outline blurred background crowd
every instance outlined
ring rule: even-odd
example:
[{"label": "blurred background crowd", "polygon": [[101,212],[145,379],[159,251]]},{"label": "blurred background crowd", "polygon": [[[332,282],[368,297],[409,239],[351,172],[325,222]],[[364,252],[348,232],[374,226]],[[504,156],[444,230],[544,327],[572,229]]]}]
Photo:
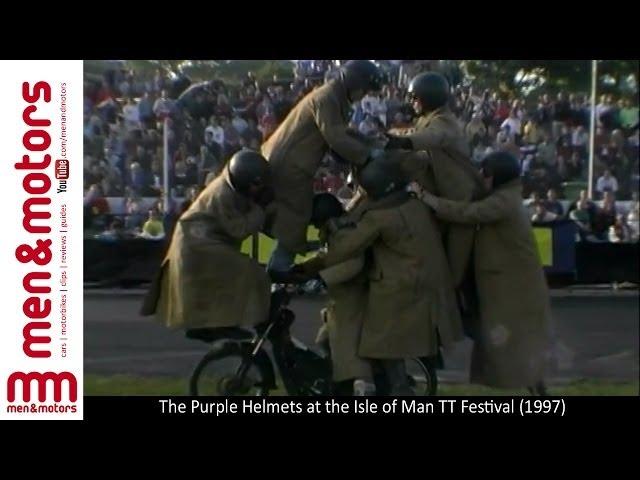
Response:
[{"label": "blurred background crowd", "polygon": [[[108,241],[129,236],[161,239],[208,181],[219,173],[232,154],[243,148],[258,149],[303,96],[338,73],[339,60],[302,60],[274,62],[230,61],[134,61],[85,63],[84,108],[84,145],[85,231]],[[386,73],[387,82],[380,92],[371,92],[353,107],[349,126],[370,137],[391,130],[400,132],[411,128],[415,116],[405,97],[408,80],[421,71],[436,69],[447,74],[454,88],[450,106],[466,135],[474,163],[494,150],[508,150],[520,158],[525,204],[534,223],[546,223],[567,219],[576,223],[580,241],[630,242],[639,240],[638,209],[639,163],[637,62],[619,62],[604,66],[596,109],[593,195],[589,197],[588,170],[591,113],[588,60],[581,71],[560,74],[566,66],[557,61],[548,61],[549,66],[506,60],[496,72],[498,62],[400,61],[377,61]],[[333,193],[344,202],[353,194],[347,167],[328,154],[316,176],[315,191]],[[164,192],[164,152],[168,155],[169,192]]]}]

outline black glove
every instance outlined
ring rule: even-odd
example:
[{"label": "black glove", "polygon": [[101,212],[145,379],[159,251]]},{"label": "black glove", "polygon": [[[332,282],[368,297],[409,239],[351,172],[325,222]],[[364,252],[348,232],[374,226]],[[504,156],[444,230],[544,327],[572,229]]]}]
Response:
[{"label": "black glove", "polygon": [[388,139],[388,141],[385,146],[385,150],[402,149],[409,150],[413,150],[413,145],[411,139],[407,137],[396,136],[389,134],[385,134]]}]

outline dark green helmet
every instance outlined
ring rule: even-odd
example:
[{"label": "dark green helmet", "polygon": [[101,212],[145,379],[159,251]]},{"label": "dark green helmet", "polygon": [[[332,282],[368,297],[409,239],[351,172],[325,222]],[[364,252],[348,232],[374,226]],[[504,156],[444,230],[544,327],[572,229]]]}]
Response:
[{"label": "dark green helmet", "polygon": [[519,178],[520,174],[520,166],[518,161],[515,156],[507,152],[499,151],[487,155],[481,162],[482,173],[484,177],[493,177],[493,188],[495,189],[512,180]]},{"label": "dark green helmet", "polygon": [[231,182],[234,188],[241,193],[247,193],[251,186],[263,186],[271,184],[271,175],[269,163],[260,153],[252,150],[241,150],[233,155],[228,164],[228,170]]},{"label": "dark green helmet", "polygon": [[168,90],[168,94],[170,98],[175,99],[179,98],[192,84],[192,82],[190,78],[184,75],[179,75],[171,81]]},{"label": "dark green helmet", "polygon": [[375,200],[382,198],[390,194],[403,189],[407,186],[407,181],[405,176],[402,171],[400,163],[387,157],[383,157],[376,160],[371,160],[362,170],[357,177],[360,185],[366,192],[369,197]]},{"label": "dark green helmet", "polygon": [[344,209],[338,198],[329,193],[321,193],[315,195],[313,199],[312,214],[310,223],[317,228],[319,228],[332,218],[340,217],[344,213]]},{"label": "dark green helmet", "polygon": [[413,98],[419,99],[425,111],[432,111],[442,107],[448,103],[450,91],[450,87],[446,78],[441,74],[434,72],[426,72],[418,75],[411,80],[408,90],[408,94]]},{"label": "dark green helmet", "polygon": [[342,69],[343,80],[345,85],[348,90],[353,90],[376,91],[381,89],[383,80],[383,76],[379,68],[372,62],[368,60],[351,60],[346,63]]}]

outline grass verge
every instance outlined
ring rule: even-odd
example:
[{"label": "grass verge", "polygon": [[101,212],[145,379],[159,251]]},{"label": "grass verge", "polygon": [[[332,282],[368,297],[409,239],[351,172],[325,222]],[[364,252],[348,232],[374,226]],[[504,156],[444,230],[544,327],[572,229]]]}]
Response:
[{"label": "grass verge", "polygon": [[[157,396],[186,395],[187,391],[187,379],[161,376],[145,377],[122,375],[109,376],[90,374],[84,376],[84,395],[125,395],[153,395]],[[584,380],[573,381],[566,384],[549,386],[550,395],[567,396],[627,396],[640,394],[639,382],[620,382],[600,380]],[[438,394],[445,396],[483,396],[522,395],[527,393],[523,390],[501,390],[476,385],[456,384],[444,384],[439,387]],[[283,395],[284,391],[280,390],[272,393]]]}]

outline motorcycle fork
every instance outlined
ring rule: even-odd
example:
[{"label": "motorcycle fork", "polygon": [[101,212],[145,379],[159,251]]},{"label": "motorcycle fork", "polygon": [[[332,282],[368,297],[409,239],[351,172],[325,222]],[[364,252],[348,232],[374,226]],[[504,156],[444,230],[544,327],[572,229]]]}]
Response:
[{"label": "motorcycle fork", "polygon": [[[274,324],[272,322],[265,330],[261,335],[256,335],[252,340],[250,345],[253,347],[251,352],[249,358],[254,358],[258,353],[261,349],[271,330]],[[250,367],[252,362],[249,361],[245,358],[238,367],[236,371],[235,376],[243,380]]]},{"label": "motorcycle fork", "polygon": [[290,337],[288,337],[278,339],[272,342],[273,346],[273,351],[275,362],[277,366],[285,388],[289,395],[299,395],[302,393],[292,372],[289,364],[293,361],[290,357],[287,350],[291,347],[286,343],[290,342]]}]

